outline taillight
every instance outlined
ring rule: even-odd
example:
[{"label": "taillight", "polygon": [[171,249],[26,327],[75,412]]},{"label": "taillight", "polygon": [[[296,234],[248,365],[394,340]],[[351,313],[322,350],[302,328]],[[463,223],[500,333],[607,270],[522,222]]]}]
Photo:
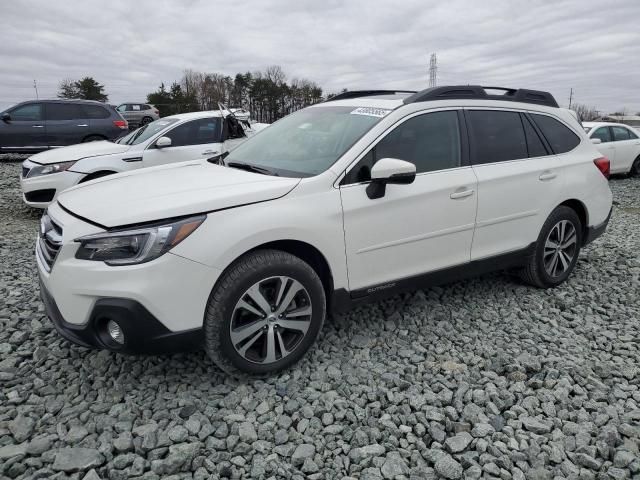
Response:
[{"label": "taillight", "polygon": [[594,163],[596,166],[605,177],[605,178],[609,179],[610,175],[610,162],[608,158],[604,157],[600,157],[596,159],[595,158]]},{"label": "taillight", "polygon": [[115,127],[122,129],[127,129],[128,127],[128,122],[125,120],[114,120],[113,123]]}]

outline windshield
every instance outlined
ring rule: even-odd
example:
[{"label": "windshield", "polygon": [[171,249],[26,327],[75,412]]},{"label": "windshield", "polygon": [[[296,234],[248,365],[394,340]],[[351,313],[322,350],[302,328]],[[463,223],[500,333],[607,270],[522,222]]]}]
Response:
[{"label": "windshield", "polygon": [[115,143],[127,145],[136,145],[145,141],[178,121],[177,119],[173,118],[169,119],[160,119],[150,123],[140,128],[117,140]]},{"label": "windshield", "polygon": [[389,110],[351,107],[323,107],[306,108],[280,120],[233,150],[225,160],[225,164],[247,164],[261,168],[282,176],[297,177],[313,176],[325,171],[338,159],[365,133],[373,127]]}]

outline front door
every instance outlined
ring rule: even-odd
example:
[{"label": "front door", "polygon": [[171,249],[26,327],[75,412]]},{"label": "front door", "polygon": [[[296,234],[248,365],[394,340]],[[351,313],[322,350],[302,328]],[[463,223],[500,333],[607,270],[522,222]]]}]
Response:
[{"label": "front door", "polygon": [[220,142],[221,134],[221,124],[219,116],[188,121],[177,126],[162,135],[171,139],[171,146],[158,149],[153,141],[144,152],[142,166],[146,167],[192,160],[209,158],[222,153],[222,147]]},{"label": "front door", "polygon": [[625,173],[629,172],[633,164],[633,163],[640,153],[640,140],[637,135],[624,126],[611,126],[612,135],[616,153],[615,160],[611,166],[612,171],[617,172]]},{"label": "front door", "polygon": [[[396,126],[351,169],[341,183],[340,190],[342,202],[349,284],[350,290],[356,295],[370,293],[377,289],[392,286],[395,282],[437,270],[469,262],[477,205],[477,182],[474,172],[464,159],[458,112],[451,110],[416,115]],[[382,198],[370,199],[366,192],[372,166],[378,160],[386,157],[401,159],[415,164],[417,173],[414,183],[407,185],[388,185]]]},{"label": "front door", "polygon": [[595,145],[598,151],[603,155],[609,159],[611,165],[611,169],[615,171],[616,154],[616,150],[611,131],[610,126],[603,126],[594,130],[590,135],[591,139],[595,138],[600,139],[601,143]]},{"label": "front door", "polygon": [[42,149],[47,147],[47,142],[46,129],[44,119],[44,107],[42,103],[29,103],[20,105],[9,111],[10,119],[7,121],[0,120],[0,148],[17,150]]}]

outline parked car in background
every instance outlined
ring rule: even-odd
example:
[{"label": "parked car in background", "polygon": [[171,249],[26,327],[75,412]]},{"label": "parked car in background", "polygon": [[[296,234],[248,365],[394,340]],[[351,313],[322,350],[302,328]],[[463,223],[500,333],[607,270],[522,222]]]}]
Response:
[{"label": "parked car in background", "polygon": [[497,269],[515,268],[529,284],[546,289],[564,283],[576,267],[581,248],[605,232],[611,213],[612,195],[607,180],[609,162],[594,148],[579,123],[546,92],[462,85],[427,89],[416,93],[375,91],[349,92],[287,116],[230,152],[221,165],[201,160],[117,175],[66,190],[43,216],[36,253],[45,310],[63,336],[81,345],[123,352],[160,351],[203,345],[210,357],[226,371],[264,374],[291,366],[312,347],[329,310],[340,310],[398,292],[415,289]]},{"label": "parked car in background", "polygon": [[156,107],[150,104],[134,103],[121,103],[116,109],[123,117],[129,123],[129,127],[133,129],[147,124],[160,118],[160,112]]},{"label": "parked car in background", "polygon": [[597,149],[610,160],[611,166],[611,173],[616,174],[628,174],[640,176],[640,132],[629,126],[619,123],[597,122],[583,122],[582,124],[592,142],[596,144]]},{"label": "parked car in background", "polygon": [[214,157],[229,151],[266,126],[266,124],[252,124],[248,126],[227,113],[224,117],[222,111],[209,111],[183,114],[166,117],[148,124],[113,142],[104,141],[76,145],[37,154],[27,159],[22,165],[21,184],[24,202],[35,208],[44,208],[62,191],[74,185],[108,175],[135,169],[190,160]]},{"label": "parked car in background", "polygon": [[83,100],[33,100],[18,104],[0,113],[0,152],[33,152],[70,145],[101,140],[114,140],[128,132],[128,125],[125,119],[110,105],[95,101]]}]

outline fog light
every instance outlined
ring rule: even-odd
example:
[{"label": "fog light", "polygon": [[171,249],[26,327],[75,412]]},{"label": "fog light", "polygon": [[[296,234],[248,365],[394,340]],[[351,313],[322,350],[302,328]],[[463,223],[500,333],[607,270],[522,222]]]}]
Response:
[{"label": "fog light", "polygon": [[110,336],[113,340],[119,344],[124,344],[124,334],[120,326],[113,320],[109,320],[107,324],[107,329]]}]

